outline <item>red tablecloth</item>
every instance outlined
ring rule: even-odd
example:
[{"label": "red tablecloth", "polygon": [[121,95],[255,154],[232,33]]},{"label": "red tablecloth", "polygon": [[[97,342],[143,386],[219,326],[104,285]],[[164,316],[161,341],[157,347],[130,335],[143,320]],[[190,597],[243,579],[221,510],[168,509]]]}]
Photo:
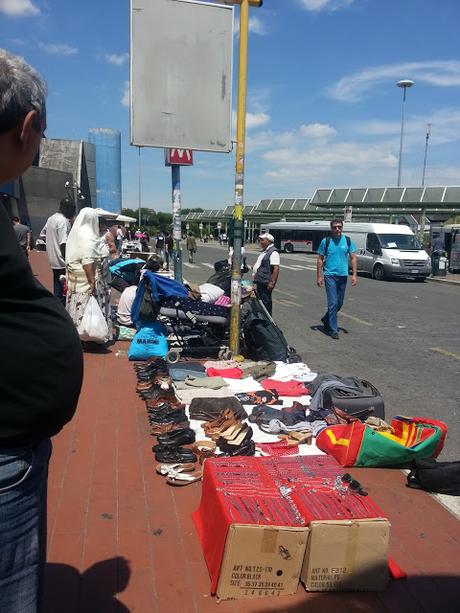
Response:
[{"label": "red tablecloth", "polygon": [[342,481],[343,468],[331,456],[313,456],[277,457],[257,458],[253,457],[211,458],[204,463],[202,495],[199,509],[192,514],[211,578],[211,594],[216,591],[229,525],[234,524],[266,525],[299,527],[308,525],[311,520],[383,518],[384,514],[371,499],[354,493]]}]

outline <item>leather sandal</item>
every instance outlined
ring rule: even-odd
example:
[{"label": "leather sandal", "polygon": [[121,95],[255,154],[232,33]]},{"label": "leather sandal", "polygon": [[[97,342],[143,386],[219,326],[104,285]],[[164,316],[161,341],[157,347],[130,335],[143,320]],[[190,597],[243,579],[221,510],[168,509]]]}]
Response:
[{"label": "leather sandal", "polygon": [[217,447],[215,442],[209,441],[200,440],[195,442],[191,447],[192,451],[197,455],[199,463],[203,464],[204,460],[215,456]]}]

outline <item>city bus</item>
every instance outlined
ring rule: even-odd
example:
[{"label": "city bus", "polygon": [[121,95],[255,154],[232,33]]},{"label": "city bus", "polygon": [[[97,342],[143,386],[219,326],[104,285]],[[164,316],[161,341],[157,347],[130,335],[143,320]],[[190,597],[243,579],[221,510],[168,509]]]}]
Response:
[{"label": "city bus", "polygon": [[322,239],[329,234],[331,224],[327,221],[313,221],[311,222],[277,222],[261,225],[261,233],[268,232],[273,235],[275,240],[274,244],[277,249],[286,253],[300,252],[315,253]]}]

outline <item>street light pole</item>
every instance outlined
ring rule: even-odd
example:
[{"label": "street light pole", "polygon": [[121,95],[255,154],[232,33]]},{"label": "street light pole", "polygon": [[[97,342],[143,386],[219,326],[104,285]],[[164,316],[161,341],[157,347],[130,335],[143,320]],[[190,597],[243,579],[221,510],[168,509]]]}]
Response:
[{"label": "street light pole", "polygon": [[426,126],[425,148],[424,155],[423,169],[422,178],[422,188],[425,184],[425,180],[427,161],[428,144],[431,133],[431,129],[432,125],[431,123],[427,123]]},{"label": "street light pole", "polygon": [[400,146],[399,153],[398,176],[397,187],[401,186],[402,157],[403,147],[404,125],[405,110],[406,90],[414,85],[414,81],[406,79],[397,82],[397,86],[403,89],[403,91],[401,121]]},{"label": "street light pole", "polygon": [[142,224],[141,223],[141,148],[139,145],[138,150],[138,226],[140,230]]}]

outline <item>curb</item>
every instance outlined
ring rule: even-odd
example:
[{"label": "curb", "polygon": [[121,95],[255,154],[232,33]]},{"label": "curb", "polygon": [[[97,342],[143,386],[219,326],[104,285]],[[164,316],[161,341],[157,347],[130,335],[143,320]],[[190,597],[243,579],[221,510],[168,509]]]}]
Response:
[{"label": "curb", "polygon": [[447,279],[448,278],[428,277],[427,276],[427,281],[443,283],[460,285],[460,281]]}]

